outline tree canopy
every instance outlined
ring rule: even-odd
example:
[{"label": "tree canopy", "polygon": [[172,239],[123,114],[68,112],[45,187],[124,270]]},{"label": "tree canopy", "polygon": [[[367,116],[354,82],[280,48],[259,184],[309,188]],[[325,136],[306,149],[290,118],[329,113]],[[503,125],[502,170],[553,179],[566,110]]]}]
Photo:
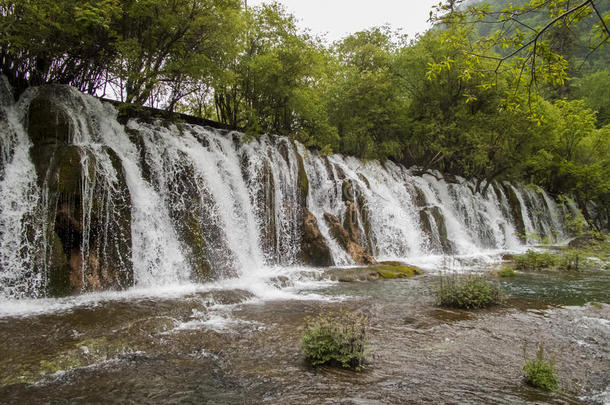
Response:
[{"label": "tree canopy", "polygon": [[522,0],[444,1],[430,14],[435,27],[413,39],[385,27],[372,27],[331,44],[298,27],[295,18],[276,2],[252,8],[237,0],[0,0],[0,52],[2,71],[19,93],[29,86],[50,83],[70,84],[85,92],[130,103],[180,111],[221,122],[255,136],[264,132],[289,136],[325,153],[339,152],[367,159],[390,159],[421,171],[436,169],[478,179],[477,191],[485,193],[492,181],[517,180],[539,184],[554,193],[571,194],[584,207],[591,201],[602,211],[610,206],[610,91],[609,50],[610,0]]}]

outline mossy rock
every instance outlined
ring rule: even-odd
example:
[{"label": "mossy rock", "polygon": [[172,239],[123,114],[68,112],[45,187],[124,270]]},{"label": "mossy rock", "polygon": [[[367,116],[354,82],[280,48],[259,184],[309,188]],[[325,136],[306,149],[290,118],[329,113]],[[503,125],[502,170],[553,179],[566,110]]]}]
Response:
[{"label": "mossy rock", "polygon": [[417,275],[421,275],[422,271],[417,267],[394,261],[385,261],[377,264],[365,267],[345,268],[336,268],[330,269],[324,272],[324,278],[329,278],[334,281],[346,282],[365,281],[374,281],[382,279],[394,279],[409,278]]},{"label": "mossy rock", "polygon": [[374,269],[370,267],[360,267],[356,268],[337,268],[326,270],[323,278],[328,278],[334,281],[344,282],[367,281],[374,281],[380,279],[381,277],[380,273]]},{"label": "mossy rock", "polygon": [[422,271],[418,268],[414,266],[409,265],[394,261],[385,261],[371,267],[379,273],[382,278],[386,279],[409,278],[417,275],[421,275]]}]

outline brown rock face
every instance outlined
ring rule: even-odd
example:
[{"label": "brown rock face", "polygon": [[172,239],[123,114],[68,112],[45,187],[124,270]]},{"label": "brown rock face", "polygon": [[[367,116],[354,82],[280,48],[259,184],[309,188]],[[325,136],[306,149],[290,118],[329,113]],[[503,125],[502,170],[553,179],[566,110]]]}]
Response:
[{"label": "brown rock face", "polygon": [[328,247],[324,238],[320,232],[315,216],[309,211],[305,211],[303,226],[302,261],[306,264],[317,266],[330,266],[334,264],[330,250]]},{"label": "brown rock face", "polygon": [[337,217],[329,213],[325,213],[324,218],[330,229],[331,234],[354,260],[357,264],[366,265],[376,264],[377,262],[362,246],[357,243],[357,239],[352,239],[349,232],[341,225],[341,223]]}]

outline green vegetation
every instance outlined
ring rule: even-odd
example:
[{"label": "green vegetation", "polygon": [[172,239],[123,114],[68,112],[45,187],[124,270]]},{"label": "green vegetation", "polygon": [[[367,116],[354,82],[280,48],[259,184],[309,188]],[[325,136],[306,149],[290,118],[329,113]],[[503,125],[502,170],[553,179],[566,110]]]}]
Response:
[{"label": "green vegetation", "polygon": [[497,272],[498,277],[505,278],[513,277],[516,276],[516,273],[513,268],[509,267],[510,266],[506,266],[502,268]]},{"label": "green vegetation", "polygon": [[418,268],[414,266],[406,265],[402,263],[393,261],[385,261],[371,267],[372,269],[376,271],[380,274],[382,278],[386,279],[407,278],[422,274],[422,271]]},{"label": "green vegetation", "polygon": [[556,253],[544,252],[540,252],[529,250],[524,255],[517,255],[513,257],[513,266],[515,270],[524,271],[558,270],[563,271],[581,271],[589,268],[595,266],[595,262],[588,259],[588,257],[602,256],[598,257],[602,262],[607,260],[607,253],[604,248],[573,249],[569,248]]},{"label": "green vegetation", "polygon": [[529,250],[525,254],[514,256],[514,266],[516,270],[525,271],[537,271],[545,269],[551,269],[555,267],[558,261],[558,255],[545,252],[540,252]]},{"label": "green vegetation", "polygon": [[500,304],[504,299],[504,294],[497,285],[488,280],[483,277],[474,275],[460,275],[454,274],[449,276],[441,276],[436,298],[438,305],[450,308],[473,309],[478,309]]},{"label": "green vegetation", "polygon": [[557,374],[554,367],[554,360],[546,361],[544,358],[544,349],[542,345],[540,345],[535,359],[530,359],[526,361],[523,368],[526,383],[534,387],[540,388],[549,391],[557,391],[559,388],[559,384]]},{"label": "green vegetation", "polygon": [[296,20],[277,3],[248,8],[239,0],[174,1],[170,0],[91,0],[84,2],[72,0],[0,0],[0,58],[3,72],[19,94],[28,86],[46,83],[72,84],[84,92],[112,97],[125,102],[183,112],[227,124],[255,136],[264,133],[284,134],[324,153],[339,152],[367,159],[390,159],[406,165],[479,179],[474,192],[486,193],[494,181],[513,180],[540,185],[555,195],[571,195],[583,210],[586,218],[598,229],[608,229],[610,214],[610,90],[609,51],[610,0],[571,2],[567,0],[531,1],[486,0],[473,2],[445,1],[431,15],[436,27],[413,39],[384,27],[372,27],[330,44],[297,27]]},{"label": "green vegetation", "polygon": [[314,318],[307,317],[305,331],[301,343],[307,358],[314,366],[326,364],[350,368],[358,371],[364,368],[365,359],[366,316],[360,315],[343,310],[337,313],[327,313],[321,314]]}]

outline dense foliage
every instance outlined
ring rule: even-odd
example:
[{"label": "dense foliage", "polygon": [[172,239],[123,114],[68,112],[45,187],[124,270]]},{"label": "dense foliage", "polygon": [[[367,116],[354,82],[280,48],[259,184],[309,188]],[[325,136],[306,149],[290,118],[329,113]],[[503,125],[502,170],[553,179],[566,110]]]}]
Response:
[{"label": "dense foliage", "polygon": [[412,40],[386,27],[374,27],[329,44],[298,28],[294,17],[277,4],[248,8],[239,0],[0,0],[0,55],[3,72],[19,93],[29,86],[45,83],[67,83],[87,92],[127,102],[189,113],[245,130],[248,134],[274,133],[290,136],[325,153],[340,152],[364,158],[389,159],[425,170],[435,169],[478,179],[477,192],[486,193],[491,182],[508,179],[535,183],[556,194],[572,195],[599,228],[609,228],[610,211],[610,53],[609,48],[610,0],[554,1],[445,1],[431,15],[436,27]]},{"label": "dense foliage", "polygon": [[305,332],[302,338],[302,346],[307,358],[313,366],[327,364],[360,370],[364,367],[365,357],[365,339],[366,333],[365,328],[366,320],[364,316],[345,311],[335,313],[327,313],[321,314],[314,318],[307,318]]},{"label": "dense foliage", "polygon": [[483,277],[474,275],[463,275],[455,275],[443,276],[440,279],[439,286],[436,295],[438,305],[450,308],[473,309],[478,309],[500,304],[503,300],[503,293],[497,285]]}]

